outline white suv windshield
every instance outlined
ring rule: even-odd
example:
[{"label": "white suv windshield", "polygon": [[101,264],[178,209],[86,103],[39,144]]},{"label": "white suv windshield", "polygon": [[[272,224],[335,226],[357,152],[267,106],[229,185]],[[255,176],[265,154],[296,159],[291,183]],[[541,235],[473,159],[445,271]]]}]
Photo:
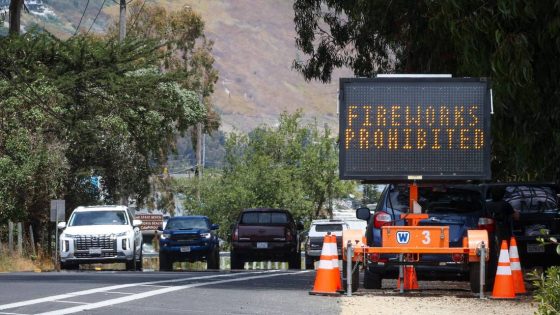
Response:
[{"label": "white suv windshield", "polygon": [[125,211],[82,211],[74,213],[68,226],[75,226],[98,225],[127,225],[128,223],[127,217]]}]

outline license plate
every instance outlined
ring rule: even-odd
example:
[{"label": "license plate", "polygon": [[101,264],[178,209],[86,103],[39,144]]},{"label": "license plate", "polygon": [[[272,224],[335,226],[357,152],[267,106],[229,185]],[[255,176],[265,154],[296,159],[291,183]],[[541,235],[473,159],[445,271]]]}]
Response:
[{"label": "license plate", "polygon": [[190,252],[191,250],[190,246],[184,246],[180,247],[180,252]]},{"label": "license plate", "polygon": [[89,254],[92,255],[101,255],[102,251],[101,248],[90,248],[89,250]]},{"label": "license plate", "polygon": [[527,252],[530,253],[543,253],[545,252],[545,248],[539,244],[527,244]]},{"label": "license plate", "polygon": [[268,248],[268,242],[257,242],[257,248],[265,249]]}]

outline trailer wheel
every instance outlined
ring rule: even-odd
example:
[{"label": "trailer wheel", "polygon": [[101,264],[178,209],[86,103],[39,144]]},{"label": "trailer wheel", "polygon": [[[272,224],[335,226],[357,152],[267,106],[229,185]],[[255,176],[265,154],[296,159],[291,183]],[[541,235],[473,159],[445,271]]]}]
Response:
[{"label": "trailer wheel", "polygon": [[378,273],[374,273],[368,270],[367,265],[364,271],[364,288],[367,289],[381,289],[382,285],[382,278],[380,274]]},{"label": "trailer wheel", "polygon": [[[352,279],[351,288],[352,292],[358,291],[359,287],[359,268],[355,268],[357,269],[352,271]],[[342,283],[343,287],[342,289],[346,291],[347,289],[347,266],[346,261],[342,261],[343,266],[342,271],[343,275],[342,276],[343,281]]]},{"label": "trailer wheel", "polygon": [[470,286],[472,293],[476,293],[480,292],[480,262],[471,262],[473,263],[469,263],[469,268]]}]

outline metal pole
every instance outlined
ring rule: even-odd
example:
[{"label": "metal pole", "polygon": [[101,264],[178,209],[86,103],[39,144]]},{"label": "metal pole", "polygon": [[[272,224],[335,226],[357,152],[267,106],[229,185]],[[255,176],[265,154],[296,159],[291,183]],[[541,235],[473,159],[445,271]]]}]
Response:
[{"label": "metal pole", "polygon": [[403,255],[404,254],[399,254],[399,263],[400,261],[399,268],[399,279],[400,281],[399,290],[402,295],[404,292],[404,267],[403,260],[404,262]]},{"label": "metal pole", "polygon": [[58,222],[58,206],[57,204],[56,213],[56,220],[55,225],[56,223],[55,230],[55,247],[54,264],[57,271],[60,271],[60,267],[58,263]]},{"label": "metal pole", "polygon": [[123,42],[126,36],[126,0],[120,0],[120,7],[119,26],[119,42]]},{"label": "metal pole", "polygon": [[347,250],[346,254],[347,264],[347,272],[346,276],[347,282],[347,296],[351,297],[352,295],[352,264],[353,250],[351,241],[349,240],[347,244]]},{"label": "metal pole", "polygon": [[486,248],[484,242],[482,242],[480,250],[480,287],[479,298],[482,299],[484,298],[485,275]]}]

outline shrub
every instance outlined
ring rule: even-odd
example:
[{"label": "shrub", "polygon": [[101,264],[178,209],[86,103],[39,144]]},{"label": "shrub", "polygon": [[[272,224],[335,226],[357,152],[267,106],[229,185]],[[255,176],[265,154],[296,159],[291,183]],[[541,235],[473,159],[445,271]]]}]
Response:
[{"label": "shrub", "polygon": [[535,300],[539,302],[538,308],[536,314],[548,315],[551,314],[560,314],[560,266],[554,266],[547,269],[545,273],[541,274],[539,278],[533,282],[536,288],[535,294],[534,296]]}]

